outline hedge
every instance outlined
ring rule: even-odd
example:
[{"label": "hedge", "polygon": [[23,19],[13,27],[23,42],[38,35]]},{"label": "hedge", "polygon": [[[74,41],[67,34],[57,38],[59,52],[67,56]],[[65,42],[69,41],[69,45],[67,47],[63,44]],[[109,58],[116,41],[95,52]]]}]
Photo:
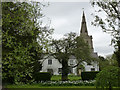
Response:
[{"label": "hedge", "polygon": [[37,72],[39,73],[35,73],[34,76],[35,81],[39,82],[42,81],[50,81],[52,76],[51,73],[47,72]]},{"label": "hedge", "polygon": [[82,72],[81,75],[82,80],[94,80],[96,76],[97,73],[99,73],[99,71],[88,71],[86,72]]}]

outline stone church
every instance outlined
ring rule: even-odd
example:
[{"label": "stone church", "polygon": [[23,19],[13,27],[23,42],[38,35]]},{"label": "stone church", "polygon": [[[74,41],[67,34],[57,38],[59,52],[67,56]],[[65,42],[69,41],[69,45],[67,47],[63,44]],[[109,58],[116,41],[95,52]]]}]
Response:
[{"label": "stone church", "polygon": [[[54,75],[58,75],[61,74],[62,70],[62,65],[58,60],[51,56],[49,58],[44,60],[42,64],[42,70],[39,72],[50,72]],[[96,54],[94,51],[92,39],[92,36],[88,35],[88,33],[86,21],[84,11],[83,13],[81,25],[80,36],[81,36],[83,37],[85,42],[89,44],[87,45],[89,45],[92,57],[97,58],[98,58],[97,52]],[[76,75],[80,73],[82,71],[99,71],[99,66],[97,62],[96,61],[92,62],[91,64],[89,64],[86,62],[82,62],[82,65],[84,68],[85,69],[76,67],[70,69],[70,70],[69,74],[73,74]],[[75,57],[73,56],[72,56],[69,58],[68,65],[76,65],[77,63],[77,61]]]}]

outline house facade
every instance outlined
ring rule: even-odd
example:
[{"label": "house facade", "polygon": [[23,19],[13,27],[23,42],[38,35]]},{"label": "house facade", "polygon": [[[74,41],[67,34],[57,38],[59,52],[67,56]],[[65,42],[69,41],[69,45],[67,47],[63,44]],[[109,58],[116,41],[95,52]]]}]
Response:
[{"label": "house facade", "polygon": [[[62,71],[62,64],[56,59],[52,56],[50,56],[50,57],[44,60],[43,59],[42,70],[39,72],[50,72],[54,75],[60,75]],[[86,22],[85,15],[83,11],[82,21],[81,23],[80,36],[81,36],[83,37],[85,42],[88,43],[88,44],[90,48],[91,54],[92,57],[97,58],[98,58],[98,56],[96,52],[94,52],[93,44],[92,40],[92,36],[88,35],[88,32]],[[95,62],[91,62],[89,65],[87,62],[82,62],[81,64],[84,68],[85,69],[77,67],[71,68],[70,69],[69,74],[73,74],[75,75],[80,74],[81,71],[99,71],[99,65],[97,61],[93,61]],[[69,58],[68,65],[70,66],[74,65],[73,66],[77,64],[77,61],[75,57],[71,55]],[[47,56],[48,55],[44,56],[47,57]]]}]

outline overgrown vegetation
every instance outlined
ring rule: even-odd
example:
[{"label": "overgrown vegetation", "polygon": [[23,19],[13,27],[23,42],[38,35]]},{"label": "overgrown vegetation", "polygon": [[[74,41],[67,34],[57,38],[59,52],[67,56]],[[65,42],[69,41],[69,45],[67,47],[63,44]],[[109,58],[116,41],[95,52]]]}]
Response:
[{"label": "overgrown vegetation", "polygon": [[[97,7],[99,8],[95,8],[96,13],[94,14],[93,14],[95,18],[93,22],[91,23],[95,26],[100,26],[103,31],[108,33],[111,34],[112,38],[113,37],[111,41],[113,44],[114,42],[115,51],[114,53],[116,57],[117,64],[119,68],[118,72],[119,74],[118,79],[120,82],[120,32],[119,27],[120,29],[120,22],[119,24],[120,18],[120,11],[119,6],[120,8],[120,2],[117,0],[92,0],[91,4],[93,7]],[[105,13],[103,14],[105,14],[105,18],[101,17],[101,14]],[[120,84],[119,82],[119,86],[120,88]]]},{"label": "overgrown vegetation", "polygon": [[[35,72],[39,72],[41,68],[42,67],[40,62],[37,60],[40,60],[42,57],[41,53],[43,53],[43,48],[46,49],[46,46],[51,33],[52,33],[52,30],[45,26],[43,26],[42,28],[41,23],[43,23],[37,20],[43,17],[42,13],[41,15],[41,10],[44,5],[40,4],[42,3],[32,2],[28,2],[30,3],[24,2],[17,2],[13,1],[15,2],[2,2],[2,75],[3,83],[13,83],[17,84],[22,82],[23,83],[29,83],[34,81],[33,76]],[[44,43],[43,41],[44,39]]]},{"label": "overgrown vegetation", "polygon": [[119,67],[111,66],[109,66],[105,68],[101,71],[99,71],[101,72],[97,74],[96,80],[96,84],[95,84],[97,88],[100,87],[102,87],[104,89],[106,87],[110,89],[108,90],[111,90],[113,86],[114,87],[118,87],[119,80],[118,79],[119,75],[118,70],[119,72]]}]

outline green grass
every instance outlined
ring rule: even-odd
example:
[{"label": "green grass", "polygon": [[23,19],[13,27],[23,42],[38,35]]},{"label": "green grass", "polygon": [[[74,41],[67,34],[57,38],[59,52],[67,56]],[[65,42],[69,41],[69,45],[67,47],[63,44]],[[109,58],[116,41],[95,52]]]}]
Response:
[{"label": "green grass", "polygon": [[93,86],[40,86],[39,84],[35,84],[29,85],[26,84],[22,85],[8,85],[4,87],[9,88],[96,88]]},{"label": "green grass", "polygon": [[[42,86],[39,84],[35,84],[27,85],[29,84],[26,84],[22,85],[6,85],[5,88],[97,88],[94,86]],[[117,87],[112,87],[115,88],[119,88]]]},{"label": "green grass", "polygon": [[[42,86],[39,84],[35,84],[27,85],[29,84],[26,84],[22,85],[8,85],[4,87],[7,88],[84,88],[82,89],[87,88],[85,89],[89,88],[87,89],[93,89],[91,88],[95,89],[97,87],[93,86]],[[120,88],[116,87],[112,87],[116,90],[118,90]],[[101,90],[101,89],[100,88],[100,90]]]},{"label": "green grass", "polygon": [[[74,81],[81,80],[81,77],[79,76],[72,75],[68,75],[68,79],[71,81]],[[60,81],[61,79],[61,75],[53,75],[51,79],[53,81]]]},{"label": "green grass", "polygon": [[53,81],[60,81],[61,79],[61,75],[53,75],[51,79]]}]

